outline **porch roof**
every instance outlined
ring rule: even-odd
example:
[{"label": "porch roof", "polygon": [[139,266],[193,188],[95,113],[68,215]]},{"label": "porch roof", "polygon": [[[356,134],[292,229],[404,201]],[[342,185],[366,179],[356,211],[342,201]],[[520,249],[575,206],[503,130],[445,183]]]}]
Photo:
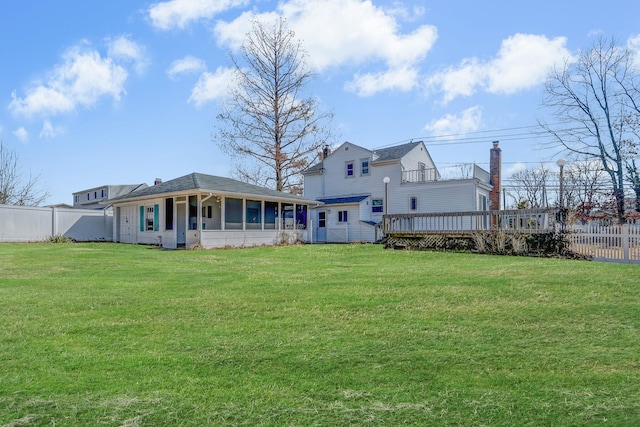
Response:
[{"label": "porch roof", "polygon": [[318,201],[326,205],[347,204],[359,203],[369,197],[368,195],[361,195],[359,196],[338,197],[332,198],[328,198],[318,199]]},{"label": "porch roof", "polygon": [[178,178],[177,178],[152,186],[135,191],[125,195],[109,199],[107,203],[127,201],[138,199],[145,199],[177,193],[182,193],[191,191],[204,192],[208,192],[221,195],[234,195],[246,197],[254,196],[264,199],[269,199],[299,204],[316,205],[317,201],[303,198],[298,196],[239,181],[234,179],[198,173],[192,173]]}]

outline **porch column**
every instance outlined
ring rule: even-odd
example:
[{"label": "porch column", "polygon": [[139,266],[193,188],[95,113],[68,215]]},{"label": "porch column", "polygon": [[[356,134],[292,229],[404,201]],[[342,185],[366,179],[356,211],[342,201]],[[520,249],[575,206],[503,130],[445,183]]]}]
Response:
[{"label": "porch column", "polygon": [[221,210],[220,208],[221,214],[221,229],[223,232],[226,228],[226,198],[225,196],[221,196]]},{"label": "porch column", "polygon": [[247,200],[248,199],[244,198],[242,200],[242,230],[244,231],[246,230],[246,226],[247,206]]}]

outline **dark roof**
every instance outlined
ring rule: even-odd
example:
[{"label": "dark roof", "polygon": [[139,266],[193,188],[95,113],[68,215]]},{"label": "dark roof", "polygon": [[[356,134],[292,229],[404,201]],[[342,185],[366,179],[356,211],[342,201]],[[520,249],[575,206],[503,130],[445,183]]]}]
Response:
[{"label": "dark roof", "polygon": [[321,171],[323,168],[323,162],[321,161],[301,172],[304,174]]},{"label": "dark roof", "polygon": [[333,198],[329,198],[317,199],[326,205],[345,204],[349,204],[358,203],[370,196],[364,195],[360,196],[338,197]]},{"label": "dark roof", "polygon": [[236,194],[248,196],[252,195],[277,199],[285,199],[294,202],[309,202],[313,203],[314,201],[290,194],[243,182],[228,178],[197,173],[192,173],[187,175],[152,186],[135,191],[128,194],[111,199],[107,202],[121,201],[130,199],[145,198],[171,193],[176,193],[194,190],[217,193],[232,194]]},{"label": "dark roof", "polygon": [[417,142],[411,142],[404,144],[387,148],[376,150],[373,152],[378,156],[373,162],[379,162],[392,160],[396,160],[401,158],[412,150],[418,145],[422,144],[422,140]]}]

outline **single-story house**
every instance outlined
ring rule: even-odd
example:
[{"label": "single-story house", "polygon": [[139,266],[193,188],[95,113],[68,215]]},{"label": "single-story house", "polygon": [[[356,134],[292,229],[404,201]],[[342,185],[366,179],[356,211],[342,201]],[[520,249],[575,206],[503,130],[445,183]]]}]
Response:
[{"label": "single-story house", "polygon": [[113,207],[114,212],[113,231],[114,241],[123,243],[160,245],[166,248],[188,247],[198,244],[205,248],[232,247],[267,245],[296,241],[311,242],[310,221],[308,213],[319,202],[228,178],[196,173],[163,182],[156,180],[156,184],[103,202]]}]

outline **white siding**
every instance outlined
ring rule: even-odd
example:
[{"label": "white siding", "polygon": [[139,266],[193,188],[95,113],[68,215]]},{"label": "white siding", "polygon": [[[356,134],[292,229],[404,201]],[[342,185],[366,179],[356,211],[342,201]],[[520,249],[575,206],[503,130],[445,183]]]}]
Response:
[{"label": "white siding", "polygon": [[424,163],[426,169],[435,169],[436,167],[431,158],[427,152],[425,147],[421,143],[408,153],[401,159],[401,163],[404,170],[419,170],[419,163]]}]

